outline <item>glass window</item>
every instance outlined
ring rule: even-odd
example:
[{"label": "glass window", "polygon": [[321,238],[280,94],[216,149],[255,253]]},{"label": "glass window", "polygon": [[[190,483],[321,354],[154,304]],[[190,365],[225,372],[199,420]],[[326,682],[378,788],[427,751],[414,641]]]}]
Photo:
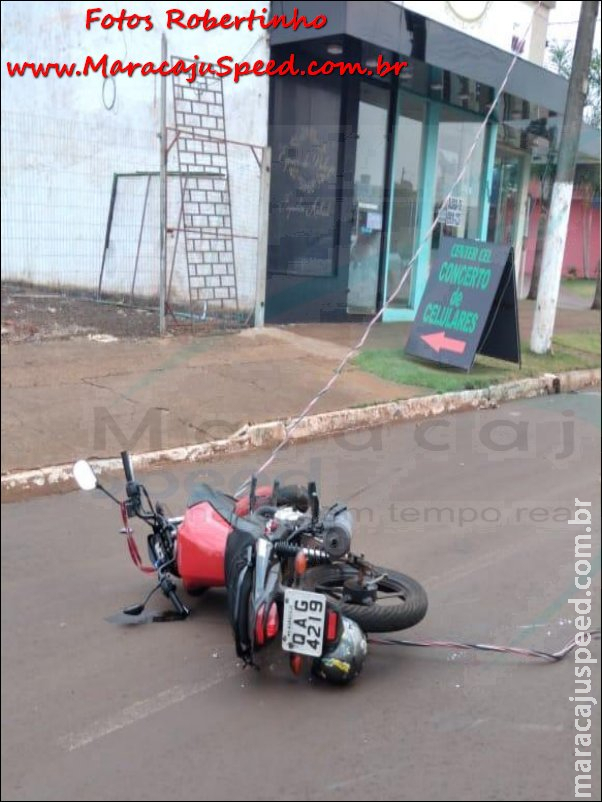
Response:
[{"label": "glass window", "polygon": [[387,124],[389,100],[389,89],[363,82],[360,91],[357,144],[354,179],[354,194],[347,303],[348,313],[373,313],[376,307],[383,222],[385,170],[387,139]]},{"label": "glass window", "polygon": [[516,245],[517,226],[520,215],[520,191],[523,168],[523,156],[504,150],[498,150],[495,157],[490,203],[488,231],[488,241],[503,244]]},{"label": "glass window", "polygon": [[340,89],[338,84],[330,79],[300,80],[286,77],[273,83],[275,115],[270,125],[270,140],[272,151],[271,189],[269,239],[269,274],[278,274],[329,277],[334,275],[336,248],[336,221],[338,210],[338,168],[340,133]]},{"label": "glass window", "polygon": [[[403,272],[413,255],[416,245],[421,186],[422,164],[422,143],[425,132],[425,116],[426,104],[424,100],[410,94],[401,93],[395,140],[395,150],[393,158],[393,176],[391,221],[388,258],[386,296],[390,295],[399,283]],[[391,307],[408,307],[410,298],[411,277],[405,281],[401,290],[392,303]]]},{"label": "glass window", "polygon": [[464,164],[482,121],[455,108],[441,106],[438,138],[434,218],[439,221],[433,234],[432,246],[434,251],[438,251],[440,236],[448,236],[462,238],[477,238],[480,230],[480,192],[485,135],[481,135],[473,152],[463,177],[455,189],[445,209],[442,204]]}]

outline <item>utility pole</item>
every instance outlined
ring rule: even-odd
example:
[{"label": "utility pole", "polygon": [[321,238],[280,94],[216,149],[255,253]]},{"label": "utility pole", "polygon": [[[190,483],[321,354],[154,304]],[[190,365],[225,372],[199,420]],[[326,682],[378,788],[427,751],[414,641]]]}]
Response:
[{"label": "utility pole", "polygon": [[[167,139],[166,116],[166,76],[161,76],[160,107],[160,121],[161,129],[159,137],[160,141],[160,252],[159,279],[159,332],[161,336],[165,334],[166,328],[165,313],[166,301],[167,245],[166,239],[167,233]],[[167,42],[165,32],[161,38],[161,46],[162,64],[167,61]]]},{"label": "utility pole", "polygon": [[267,265],[270,185],[271,155],[271,149],[268,145],[262,149],[262,157],[260,165],[260,188],[258,234],[256,286],[254,326],[260,328],[264,326],[265,314],[266,277]]},{"label": "utility pole", "polygon": [[581,10],[569,84],[563,126],[559,144],[557,172],[552,192],[535,313],[530,343],[533,353],[544,354],[550,350],[555,320],[572,196],[574,175],[584,108],[588,85],[588,72],[591,58],[599,4],[598,0],[583,0]]}]

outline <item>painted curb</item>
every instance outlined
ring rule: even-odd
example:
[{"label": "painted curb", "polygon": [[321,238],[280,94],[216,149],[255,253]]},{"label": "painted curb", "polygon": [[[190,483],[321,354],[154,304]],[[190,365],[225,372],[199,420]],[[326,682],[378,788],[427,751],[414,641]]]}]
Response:
[{"label": "painted curb", "polygon": [[[291,440],[298,442],[354,430],[374,427],[397,422],[417,420],[450,413],[490,407],[509,401],[549,394],[574,391],[600,383],[601,369],[570,371],[558,374],[545,374],[540,377],[524,379],[475,390],[466,390],[346,409],[309,416],[300,423],[292,433]],[[195,445],[179,447],[139,454],[132,457],[134,468],[138,470],[160,465],[209,460],[215,457],[241,453],[257,448],[273,448],[284,439],[286,426],[293,418],[245,426],[228,438]],[[75,485],[72,475],[72,463],[30,470],[10,472],[1,476],[2,501],[9,501],[30,491],[39,493],[73,489]],[[122,467],[120,459],[90,460],[98,475],[121,473]]]}]

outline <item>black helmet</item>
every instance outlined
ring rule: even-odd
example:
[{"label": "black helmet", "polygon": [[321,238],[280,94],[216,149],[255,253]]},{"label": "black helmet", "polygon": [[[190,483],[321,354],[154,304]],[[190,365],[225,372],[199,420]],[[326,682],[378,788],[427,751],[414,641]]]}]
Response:
[{"label": "black helmet", "polygon": [[346,684],[353,680],[361,671],[367,651],[367,641],[364,633],[358,624],[350,619],[342,617],[342,632],[336,644],[326,650],[320,658],[313,659],[312,672],[316,675],[331,682],[338,684]]}]

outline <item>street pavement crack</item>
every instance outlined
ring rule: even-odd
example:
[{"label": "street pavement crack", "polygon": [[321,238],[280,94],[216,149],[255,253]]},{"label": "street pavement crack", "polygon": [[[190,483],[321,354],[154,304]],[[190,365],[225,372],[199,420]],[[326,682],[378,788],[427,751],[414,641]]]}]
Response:
[{"label": "street pavement crack", "polygon": [[88,378],[82,377],[81,382],[90,386],[100,389],[106,390],[128,402],[135,405],[139,404],[140,402],[109,386],[93,380]]},{"label": "street pavement crack", "polygon": [[[193,430],[208,440],[213,441],[222,438],[215,437],[212,433],[205,429],[183,418],[176,414],[175,416],[178,421],[184,426]],[[233,432],[239,427],[233,425]],[[166,411],[171,413],[170,410],[164,410]]]}]

